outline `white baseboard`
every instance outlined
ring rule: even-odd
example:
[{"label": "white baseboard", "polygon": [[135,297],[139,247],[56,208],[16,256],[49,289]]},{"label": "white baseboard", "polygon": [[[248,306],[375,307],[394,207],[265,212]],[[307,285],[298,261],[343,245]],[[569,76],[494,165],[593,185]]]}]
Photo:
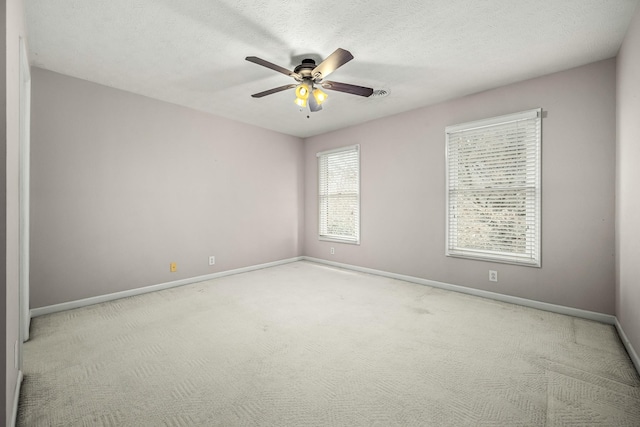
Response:
[{"label": "white baseboard", "polygon": [[481,297],[572,316],[596,321],[616,326],[617,321],[616,316],[522,298],[441,282],[379,270],[305,256],[301,256],[267,263],[190,278],[119,292],[37,308],[30,309],[30,317],[34,317],[77,308],[142,294],[209,280],[221,277],[257,270],[303,260],[390,278]]},{"label": "white baseboard", "polygon": [[[222,277],[266,268],[303,260],[350,270],[401,280],[409,282],[462,293],[547,311],[595,321],[615,326],[622,341],[636,369],[640,374],[640,358],[626,336],[616,316],[517,297],[441,282],[405,275],[305,256],[301,256],[272,262],[190,278],[99,296],[37,308],[30,310],[30,316],[35,317],[43,315],[77,308],[128,297]],[[17,408],[19,393],[23,375],[20,370],[17,387],[14,408],[14,419],[17,414]]]},{"label": "white baseboard", "polygon": [[316,258],[304,256],[303,259],[309,261],[346,269],[367,273],[433,287],[467,294],[514,304],[542,310],[596,321],[607,324],[614,325],[616,322],[616,316],[548,303],[481,290],[410,276],[346,264]]},{"label": "white baseboard", "polygon": [[87,306],[123,298],[176,287],[231,275],[243,273],[298,261],[302,260],[304,257],[296,257],[257,265],[230,270],[165,283],[124,291],[57,304],[43,307],[35,308],[30,310],[30,317],[35,317],[53,313]]},{"label": "white baseboard", "polygon": [[640,375],[640,358],[633,347],[631,343],[624,332],[622,327],[617,318],[616,317],[615,325],[622,342],[626,349],[628,354],[634,365]]},{"label": "white baseboard", "polygon": [[23,372],[19,369],[18,374],[17,381],[14,393],[14,396],[12,412],[11,427],[15,427],[17,422],[17,418],[19,401],[20,392],[23,379]]}]

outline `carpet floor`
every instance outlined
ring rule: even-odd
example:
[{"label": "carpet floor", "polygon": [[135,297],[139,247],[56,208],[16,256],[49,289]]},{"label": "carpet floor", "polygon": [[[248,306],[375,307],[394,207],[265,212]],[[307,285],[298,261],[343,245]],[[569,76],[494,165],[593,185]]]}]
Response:
[{"label": "carpet floor", "polygon": [[640,380],[613,326],[400,281],[302,261],[34,318],[30,338],[24,348],[24,381],[21,391],[17,423],[25,426],[640,426]]}]

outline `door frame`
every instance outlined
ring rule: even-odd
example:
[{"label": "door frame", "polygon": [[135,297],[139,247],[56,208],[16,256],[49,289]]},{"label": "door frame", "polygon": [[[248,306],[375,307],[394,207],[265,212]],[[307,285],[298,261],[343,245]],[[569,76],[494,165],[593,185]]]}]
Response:
[{"label": "door frame", "polygon": [[[30,319],[29,294],[30,281],[29,277],[30,265],[30,129],[31,107],[31,77],[26,44],[24,38],[20,37],[19,43],[20,65],[20,97],[19,162],[19,220],[20,224],[19,241],[19,264],[20,312],[20,342],[26,342],[29,338]],[[20,367],[22,360],[22,351],[20,351]]]}]

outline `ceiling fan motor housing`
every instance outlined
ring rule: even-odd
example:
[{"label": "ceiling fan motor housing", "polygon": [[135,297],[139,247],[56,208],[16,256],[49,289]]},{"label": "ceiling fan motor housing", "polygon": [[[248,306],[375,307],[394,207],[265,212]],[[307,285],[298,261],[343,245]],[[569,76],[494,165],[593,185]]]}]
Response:
[{"label": "ceiling fan motor housing", "polygon": [[312,71],[316,68],[316,62],[312,59],[303,59],[301,64],[295,67],[294,72],[298,74],[302,77],[302,80],[317,78],[322,76],[311,76]]}]

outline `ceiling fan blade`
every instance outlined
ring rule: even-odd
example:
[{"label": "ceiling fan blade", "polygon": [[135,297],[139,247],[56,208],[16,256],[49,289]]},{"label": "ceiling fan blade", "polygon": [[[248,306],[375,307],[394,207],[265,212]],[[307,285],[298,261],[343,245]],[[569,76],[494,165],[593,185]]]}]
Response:
[{"label": "ceiling fan blade", "polygon": [[263,66],[281,73],[294,78],[297,80],[301,78],[299,74],[262,59],[254,56],[249,56],[244,59],[250,62]]},{"label": "ceiling fan blade", "polygon": [[369,97],[373,93],[373,89],[371,88],[354,85],[343,83],[331,81],[323,81],[321,84],[324,89],[338,91],[361,96],[365,97]]},{"label": "ceiling fan blade", "polygon": [[317,66],[312,70],[311,76],[316,80],[322,79],[327,77],[331,73],[341,66],[348,62],[354,58],[352,54],[348,51],[341,48],[339,48]]},{"label": "ceiling fan blade", "polygon": [[314,96],[310,96],[308,99],[308,104],[311,112],[316,112],[322,110],[322,106],[319,104],[317,102]]},{"label": "ceiling fan blade", "polygon": [[289,89],[293,88],[297,86],[296,84],[288,84],[290,85],[286,85],[274,88],[261,92],[251,95],[251,96],[255,98],[259,98],[272,94]]}]

